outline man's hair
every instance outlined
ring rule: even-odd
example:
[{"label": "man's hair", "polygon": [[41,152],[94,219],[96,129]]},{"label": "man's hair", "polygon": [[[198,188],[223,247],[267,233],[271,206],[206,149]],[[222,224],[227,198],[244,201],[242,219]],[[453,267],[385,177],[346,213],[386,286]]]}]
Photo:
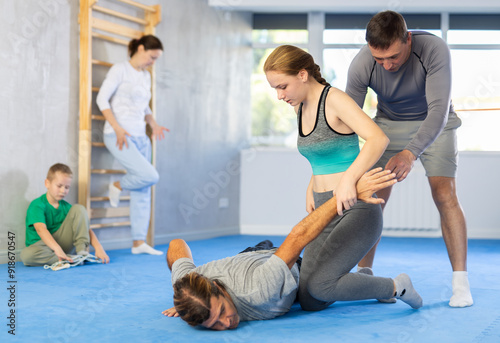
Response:
[{"label": "man's hair", "polygon": [[55,176],[56,172],[60,172],[67,175],[71,177],[73,174],[69,166],[66,165],[61,163],[56,163],[50,167],[48,172],[47,175],[47,179],[50,181],[52,181]]},{"label": "man's hair", "polygon": [[210,279],[196,272],[191,272],[175,282],[173,286],[174,290],[174,305],[177,312],[182,319],[192,326],[200,325],[204,322],[209,319],[211,308],[211,299],[213,296],[217,297],[224,296],[225,286],[218,280],[214,279]]},{"label": "man's hair", "polygon": [[366,40],[368,45],[376,49],[380,49],[385,50],[389,48],[391,44],[398,40],[405,44],[408,37],[408,32],[406,23],[402,15],[396,12],[388,10],[379,13],[372,17],[367,26],[366,31]]}]

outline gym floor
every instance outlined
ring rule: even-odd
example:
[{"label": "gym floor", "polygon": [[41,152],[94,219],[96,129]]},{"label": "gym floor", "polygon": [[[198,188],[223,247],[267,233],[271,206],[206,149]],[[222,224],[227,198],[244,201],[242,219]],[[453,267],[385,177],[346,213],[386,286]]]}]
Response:
[{"label": "gym floor", "polygon": [[[89,264],[58,271],[46,270],[42,267],[27,267],[18,262],[15,267],[15,336],[9,333],[10,314],[7,264],[3,273],[4,282],[1,290],[3,327],[0,334],[2,342],[207,342],[416,342],[500,342],[500,240],[469,240],[469,279],[475,304],[468,308],[452,308],[447,305],[451,294],[451,269],[443,240],[439,238],[382,238],[377,254],[374,271],[377,275],[393,277],[402,272],[409,274],[415,287],[424,300],[424,306],[418,311],[399,301],[395,304],[383,304],[373,300],[334,303],[326,310],[319,312],[303,312],[296,303],[288,314],[269,321],[244,322],[235,330],[220,332],[190,327],[179,318],[169,318],[162,315],[162,311],[173,306],[170,273],[165,262],[165,256],[132,255],[129,249],[108,251],[111,261],[109,265]],[[235,254],[265,239],[270,239],[277,247],[285,237],[237,235],[189,242],[196,265]],[[169,245],[160,245],[155,247],[165,252]]]}]

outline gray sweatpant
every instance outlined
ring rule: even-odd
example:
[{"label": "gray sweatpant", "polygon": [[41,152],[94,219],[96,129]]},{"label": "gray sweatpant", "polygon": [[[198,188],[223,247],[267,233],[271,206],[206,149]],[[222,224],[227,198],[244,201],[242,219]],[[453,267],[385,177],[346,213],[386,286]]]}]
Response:
[{"label": "gray sweatpant", "polygon": [[[364,256],[376,243],[381,234],[383,224],[382,217],[382,211],[380,205],[367,204],[359,200],[351,209],[344,211],[342,216],[336,216],[317,238],[307,245],[304,251],[300,277],[298,296],[302,309],[310,311],[322,310],[336,301],[342,301],[372,299],[387,299],[394,296],[394,284],[392,279],[350,272]],[[317,208],[333,196],[331,191],[322,193],[314,193],[315,206]]]},{"label": "gray sweatpant", "polygon": [[[52,235],[55,240],[61,247],[66,254],[71,253],[74,251],[79,252],[88,248],[90,242],[89,233],[89,219],[85,207],[78,204],[72,205],[65,219],[58,230]],[[21,259],[26,266],[42,266],[46,264],[51,265],[59,260],[52,249],[47,246],[41,239],[35,243],[23,249],[21,253]]]}]

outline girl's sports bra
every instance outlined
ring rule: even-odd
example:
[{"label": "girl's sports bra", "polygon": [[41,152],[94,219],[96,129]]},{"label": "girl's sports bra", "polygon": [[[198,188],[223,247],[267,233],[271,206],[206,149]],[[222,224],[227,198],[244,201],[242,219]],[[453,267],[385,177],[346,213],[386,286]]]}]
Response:
[{"label": "girl's sports bra", "polygon": [[346,134],[338,133],[328,125],[326,117],[325,107],[326,97],[331,86],[326,86],[323,91],[319,101],[315,125],[312,131],[307,135],[303,135],[301,118],[302,110],[302,103],[298,111],[298,128],[299,132],[297,144],[299,152],[308,159],[312,167],[313,175],[318,175],[331,174],[343,172],[351,165],[360,152],[358,135],[355,133]]}]

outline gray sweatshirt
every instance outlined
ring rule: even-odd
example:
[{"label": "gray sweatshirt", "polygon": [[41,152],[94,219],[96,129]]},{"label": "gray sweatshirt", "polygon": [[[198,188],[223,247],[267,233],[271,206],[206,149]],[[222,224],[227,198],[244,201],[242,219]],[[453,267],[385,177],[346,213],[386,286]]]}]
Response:
[{"label": "gray sweatshirt", "polygon": [[236,308],[241,321],[261,320],[270,319],[286,314],[290,309],[295,300],[298,288],[299,272],[297,264],[290,270],[284,261],[274,254],[275,249],[243,253],[222,259],[210,262],[198,267],[189,258],[181,258],[174,262],[172,269],[172,284],[185,275],[193,271],[213,279],[217,279],[223,282]]}]

